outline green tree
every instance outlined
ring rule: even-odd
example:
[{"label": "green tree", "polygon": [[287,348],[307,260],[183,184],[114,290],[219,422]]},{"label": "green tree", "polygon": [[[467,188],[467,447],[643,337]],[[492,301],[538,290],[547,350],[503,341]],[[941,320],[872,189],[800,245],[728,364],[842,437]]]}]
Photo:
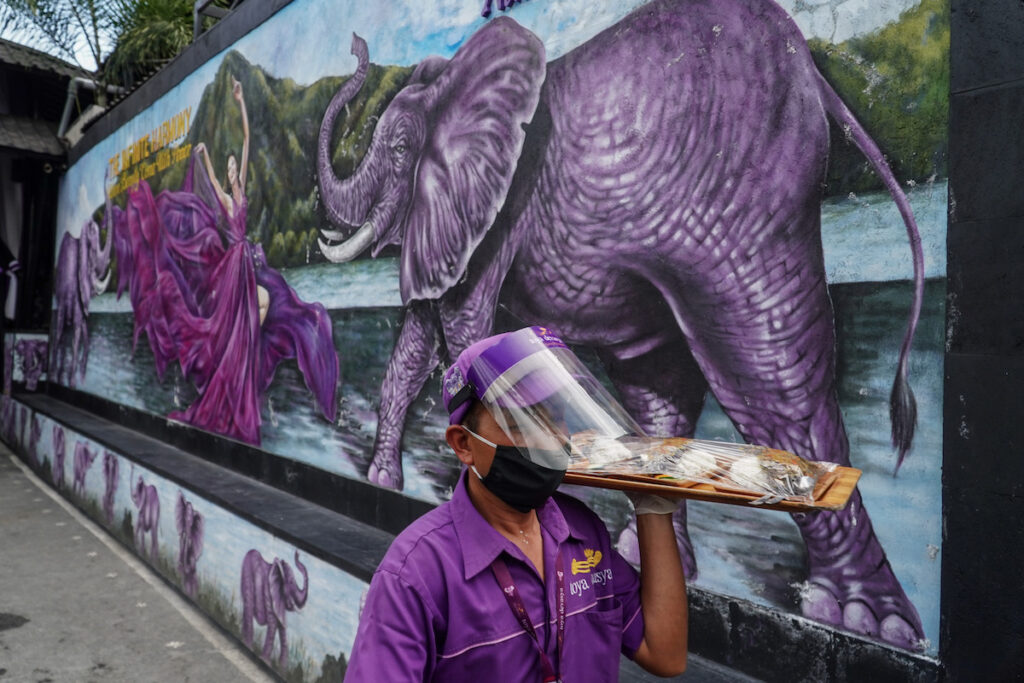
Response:
[{"label": "green tree", "polygon": [[[17,35],[22,42],[74,63],[88,71],[97,72],[109,50],[117,33],[115,4],[98,0],[4,0],[0,5],[0,30],[6,35]],[[78,57],[83,49],[91,56],[93,63],[82,63]]]},{"label": "green tree", "polygon": [[[93,72],[102,83],[130,86],[180,53],[192,40],[193,20],[191,0],[4,0],[0,5],[0,30],[5,34],[17,35],[33,46],[77,64],[87,71]],[[93,61],[84,65],[78,57],[83,47]],[[214,4],[227,8],[231,0],[215,0]],[[204,28],[215,20],[204,17]]]}]

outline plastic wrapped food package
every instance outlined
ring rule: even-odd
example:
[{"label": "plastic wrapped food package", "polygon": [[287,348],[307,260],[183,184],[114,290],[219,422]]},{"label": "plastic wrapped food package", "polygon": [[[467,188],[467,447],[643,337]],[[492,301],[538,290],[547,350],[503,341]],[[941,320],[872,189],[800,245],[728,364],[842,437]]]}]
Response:
[{"label": "plastic wrapped food package", "polygon": [[708,484],[719,490],[735,490],[760,496],[754,503],[773,503],[783,500],[813,503],[815,490],[837,468],[836,464],[807,461],[791,453],[762,446],[680,438],[630,437],[611,438],[600,434],[584,432],[572,435],[570,471],[590,474],[635,477],[683,483],[687,482]]}]

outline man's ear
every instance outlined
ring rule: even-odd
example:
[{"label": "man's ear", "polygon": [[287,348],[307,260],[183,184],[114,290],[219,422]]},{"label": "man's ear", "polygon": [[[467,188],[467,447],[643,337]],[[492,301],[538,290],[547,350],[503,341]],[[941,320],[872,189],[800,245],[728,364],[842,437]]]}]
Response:
[{"label": "man's ear", "polygon": [[474,456],[470,448],[469,442],[470,436],[466,430],[459,425],[451,425],[446,429],[445,436],[447,442],[461,462],[468,466],[475,464],[474,461]]}]

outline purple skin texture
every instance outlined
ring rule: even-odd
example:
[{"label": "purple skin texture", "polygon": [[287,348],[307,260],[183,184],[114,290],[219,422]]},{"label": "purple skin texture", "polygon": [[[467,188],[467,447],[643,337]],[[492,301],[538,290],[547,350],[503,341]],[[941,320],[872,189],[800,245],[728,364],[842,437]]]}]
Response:
[{"label": "purple skin texture", "polygon": [[[53,369],[55,380],[73,386],[85,376],[89,349],[89,338],[87,324],[90,298],[104,292],[109,281],[109,271],[111,243],[109,230],[106,244],[102,246],[99,226],[90,219],[83,226],[80,238],[65,232],[59,248],[54,293],[56,301],[56,309],[53,330],[53,359],[50,365]],[[71,347],[69,355],[67,347],[69,334]]]},{"label": "purple skin texture", "polygon": [[47,360],[47,350],[48,344],[46,340],[39,340],[21,339],[16,342],[15,349],[20,356],[23,380],[28,391],[35,391],[42,374],[46,372]]},{"label": "purple skin texture", "polygon": [[104,452],[103,466],[105,489],[102,501],[102,508],[108,524],[113,524],[114,518],[114,501],[119,479],[119,458],[114,454],[108,451]]},{"label": "purple skin texture", "polygon": [[243,603],[243,612],[241,628],[243,641],[246,645],[253,645],[253,619],[258,624],[266,627],[266,634],[261,656],[265,661],[270,662],[274,644],[275,636],[279,636],[280,644],[278,666],[280,670],[286,669],[288,651],[286,633],[286,613],[304,607],[308,596],[308,574],[296,550],[294,561],[303,578],[303,587],[299,589],[294,573],[286,561],[277,558],[271,563],[266,562],[257,550],[252,549],[246,555],[243,561],[241,573],[241,592]]},{"label": "purple skin texture", "polygon": [[72,491],[76,494],[84,497],[85,491],[85,480],[88,470],[98,454],[88,448],[84,442],[76,441],[73,464],[73,482]]},{"label": "purple skin texture", "polygon": [[190,597],[195,598],[198,590],[198,581],[196,565],[203,549],[204,517],[194,509],[191,503],[185,499],[183,493],[179,491],[175,514],[176,526],[179,536],[178,570],[181,576],[183,588]]},{"label": "purple skin texture", "polygon": [[[146,485],[140,474],[131,492],[131,498],[138,511],[134,532],[136,545],[140,551],[145,551],[145,536],[147,532],[151,534],[150,556],[153,561],[157,560],[158,542],[157,536],[159,523],[160,505],[158,493],[154,484]],[[131,480],[133,474],[128,478]]]},{"label": "purple skin texture", "polygon": [[52,464],[51,476],[55,488],[62,488],[64,484],[65,441],[65,434],[63,428],[54,424],[52,433],[53,445],[53,454],[54,458]]},{"label": "purple skin texture", "polygon": [[[828,114],[847,130],[889,189],[906,223],[914,265],[914,298],[891,400],[894,445],[900,462],[909,448],[917,415],[907,380],[907,358],[923,295],[923,255],[910,206],[877,147],[816,69],[799,30],[779,6],[763,0],[655,0],[561,58],[546,64],[542,42],[506,16],[489,21],[449,60],[430,58],[420,64],[376,124],[370,148],[351,178],[338,179],[330,162],[330,140],[337,114],[362,84],[368,58],[367,44],[355,35],[352,47],[360,65],[329,105],[322,122],[318,160],[319,192],[337,231],[325,231],[320,250],[332,261],[347,261],[371,247],[374,256],[387,244],[401,244],[400,290],[405,306],[402,328],[383,379],[376,439],[368,479],[383,486],[402,488],[401,439],[408,408],[436,366],[491,333],[498,304],[525,325],[547,325],[569,342],[595,348],[624,405],[650,435],[692,437],[707,391],[711,391],[746,441],[791,451],[809,460],[851,463],[836,390],[834,317],[827,291],[820,233],[821,189],[829,155]],[[922,624],[888,563],[857,491],[844,511],[793,515],[807,547],[807,586],[800,606],[805,616],[913,650],[922,648]],[[693,578],[696,568],[682,505],[675,519],[685,570]]]}]

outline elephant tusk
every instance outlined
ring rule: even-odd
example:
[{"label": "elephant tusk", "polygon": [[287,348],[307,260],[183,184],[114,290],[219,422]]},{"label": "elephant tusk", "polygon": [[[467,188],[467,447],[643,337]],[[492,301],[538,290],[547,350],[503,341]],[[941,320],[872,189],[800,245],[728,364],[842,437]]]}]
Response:
[{"label": "elephant tusk", "polygon": [[94,296],[101,294],[106,291],[106,290],[111,278],[111,270],[108,269],[105,276],[102,279],[94,278]]},{"label": "elephant tusk", "polygon": [[329,245],[321,239],[317,240],[323,254],[330,262],[341,263],[350,261],[364,251],[372,242],[374,238],[374,231],[372,223],[367,222],[359,230],[343,243],[336,245]]},{"label": "elephant tusk", "polygon": [[347,237],[345,233],[341,231],[337,231],[324,229],[321,230],[322,235],[328,240],[335,242],[343,242]]}]

